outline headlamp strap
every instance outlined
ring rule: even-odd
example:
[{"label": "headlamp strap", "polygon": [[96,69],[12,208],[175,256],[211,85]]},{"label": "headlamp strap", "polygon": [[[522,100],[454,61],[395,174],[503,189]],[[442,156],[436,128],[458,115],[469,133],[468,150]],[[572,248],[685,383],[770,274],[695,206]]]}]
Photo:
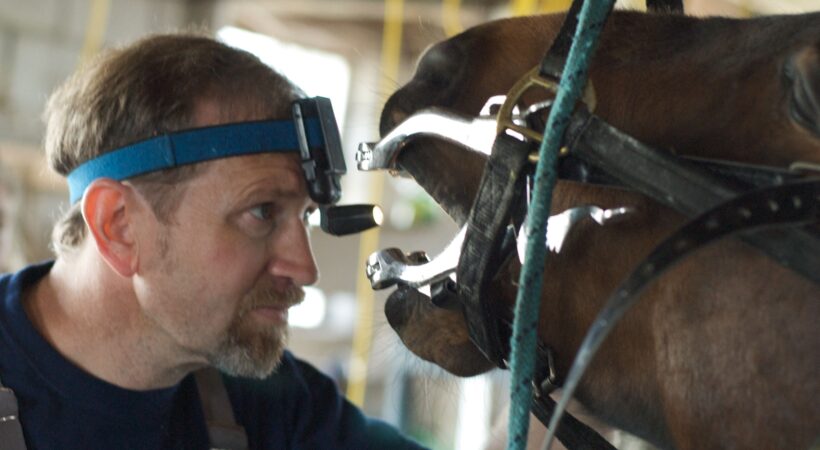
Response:
[{"label": "headlamp strap", "polygon": [[[98,178],[106,177],[119,181],[147,173],[220,158],[268,152],[299,152],[300,148],[296,129],[292,119],[246,122],[200,128],[165,134],[105,153],[78,166],[67,176],[71,203],[77,203],[90,183]],[[316,117],[304,117],[304,127],[308,144],[312,148],[325,145],[320,120]]]}]

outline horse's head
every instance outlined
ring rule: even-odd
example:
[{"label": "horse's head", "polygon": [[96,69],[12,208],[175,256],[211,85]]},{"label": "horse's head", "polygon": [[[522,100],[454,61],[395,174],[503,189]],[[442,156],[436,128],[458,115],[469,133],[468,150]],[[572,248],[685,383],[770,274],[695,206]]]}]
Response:
[{"label": "horse's head", "polygon": [[[747,21],[615,12],[607,24],[589,74],[597,97],[596,115],[647,144],[680,154],[786,167],[794,161],[820,162],[820,14],[776,17]],[[565,244],[560,254],[549,257],[544,286],[540,332],[543,340],[558,347],[576,349],[599,304],[661,238],[680,224],[682,217],[637,194],[559,181],[554,195],[553,209],[558,211],[580,203],[596,203],[602,206],[630,205],[640,212],[624,223],[606,227],[585,226]],[[494,21],[480,26],[432,46],[420,60],[414,77],[388,100],[381,117],[382,135],[421,108],[436,106],[475,116],[490,96],[504,94],[524,73],[538,64],[564,20],[561,14]],[[390,297],[385,310],[389,321],[412,352],[458,375],[470,375],[487,370],[492,366],[470,342],[463,317],[458,312],[434,307],[408,290],[399,290]],[[465,221],[477,190],[484,158],[441,141],[421,138],[407,145],[398,162],[460,225]],[[494,287],[499,303],[509,307],[515,298],[512,280],[517,280],[518,264],[513,262]],[[574,350],[558,361],[559,369],[567,367]],[[642,351],[641,344],[635,344],[636,355]]]}]

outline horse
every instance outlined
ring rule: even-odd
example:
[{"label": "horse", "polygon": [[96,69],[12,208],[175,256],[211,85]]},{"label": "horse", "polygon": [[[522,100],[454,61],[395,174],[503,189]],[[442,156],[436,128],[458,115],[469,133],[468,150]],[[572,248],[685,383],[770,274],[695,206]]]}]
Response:
[{"label": "horse", "polygon": [[[575,397],[594,417],[636,435],[663,449],[804,448],[820,442],[820,285],[788,269],[739,239],[726,238],[701,249],[656,280],[607,338],[579,385]],[[739,19],[615,11],[606,23],[589,74],[597,101],[594,114],[647,145],[679,155],[782,167],[798,162],[820,164],[820,13]],[[587,331],[607,297],[654,247],[686,222],[685,216],[639,193],[626,189],[559,180],[554,190],[551,214],[585,203],[609,208],[627,206],[634,212],[605,227],[584,221],[567,237],[560,252],[548,255],[541,296],[538,339],[553,349],[557,374],[564,378]],[[419,61],[412,79],[392,94],[383,108],[379,126],[382,136],[418,110],[436,107],[475,117],[488,97],[505,94],[521,76],[537,65],[557,34],[565,15],[555,14],[503,19],[482,24],[430,47]],[[495,368],[470,339],[462,311],[437,307],[411,289],[398,289],[389,296],[384,309],[389,323],[410,351],[458,376],[474,376]],[[398,156],[398,167],[415,179],[459,226],[466,222],[487,157],[441,140],[422,138],[409,142]],[[497,310],[511,320],[520,265],[512,257],[489,288]]]}]

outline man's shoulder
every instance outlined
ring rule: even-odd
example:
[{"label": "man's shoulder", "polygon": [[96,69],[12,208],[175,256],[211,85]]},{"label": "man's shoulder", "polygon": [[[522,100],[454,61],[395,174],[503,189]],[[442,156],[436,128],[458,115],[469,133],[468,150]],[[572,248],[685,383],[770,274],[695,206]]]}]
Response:
[{"label": "man's shoulder", "polygon": [[16,272],[0,273],[0,296],[5,297],[11,295],[19,295],[23,289],[35,283],[48,274],[54,264],[54,260],[50,260],[26,266]]},{"label": "man's shoulder", "polygon": [[27,266],[17,272],[0,274],[0,328],[15,328],[15,334],[21,333],[25,334],[25,322],[23,316],[22,298],[26,289],[35,284],[41,279],[49,273],[54,261],[49,261]]}]

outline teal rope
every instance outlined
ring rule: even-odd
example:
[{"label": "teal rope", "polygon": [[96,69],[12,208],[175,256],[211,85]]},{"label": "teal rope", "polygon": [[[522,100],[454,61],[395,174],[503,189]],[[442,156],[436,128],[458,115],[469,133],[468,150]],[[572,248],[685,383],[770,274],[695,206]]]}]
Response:
[{"label": "teal rope", "polygon": [[528,224],[529,233],[525,262],[520,274],[511,342],[511,401],[508,428],[507,450],[523,450],[526,445],[531,397],[531,381],[534,371],[541,289],[546,256],[546,227],[551,205],[552,192],[556,182],[558,151],[575,105],[587,80],[589,62],[597,44],[597,40],[615,0],[586,0],[582,7],[572,46],[568,55],[561,81],[549,115],[539,153],[532,200],[528,214]]}]

